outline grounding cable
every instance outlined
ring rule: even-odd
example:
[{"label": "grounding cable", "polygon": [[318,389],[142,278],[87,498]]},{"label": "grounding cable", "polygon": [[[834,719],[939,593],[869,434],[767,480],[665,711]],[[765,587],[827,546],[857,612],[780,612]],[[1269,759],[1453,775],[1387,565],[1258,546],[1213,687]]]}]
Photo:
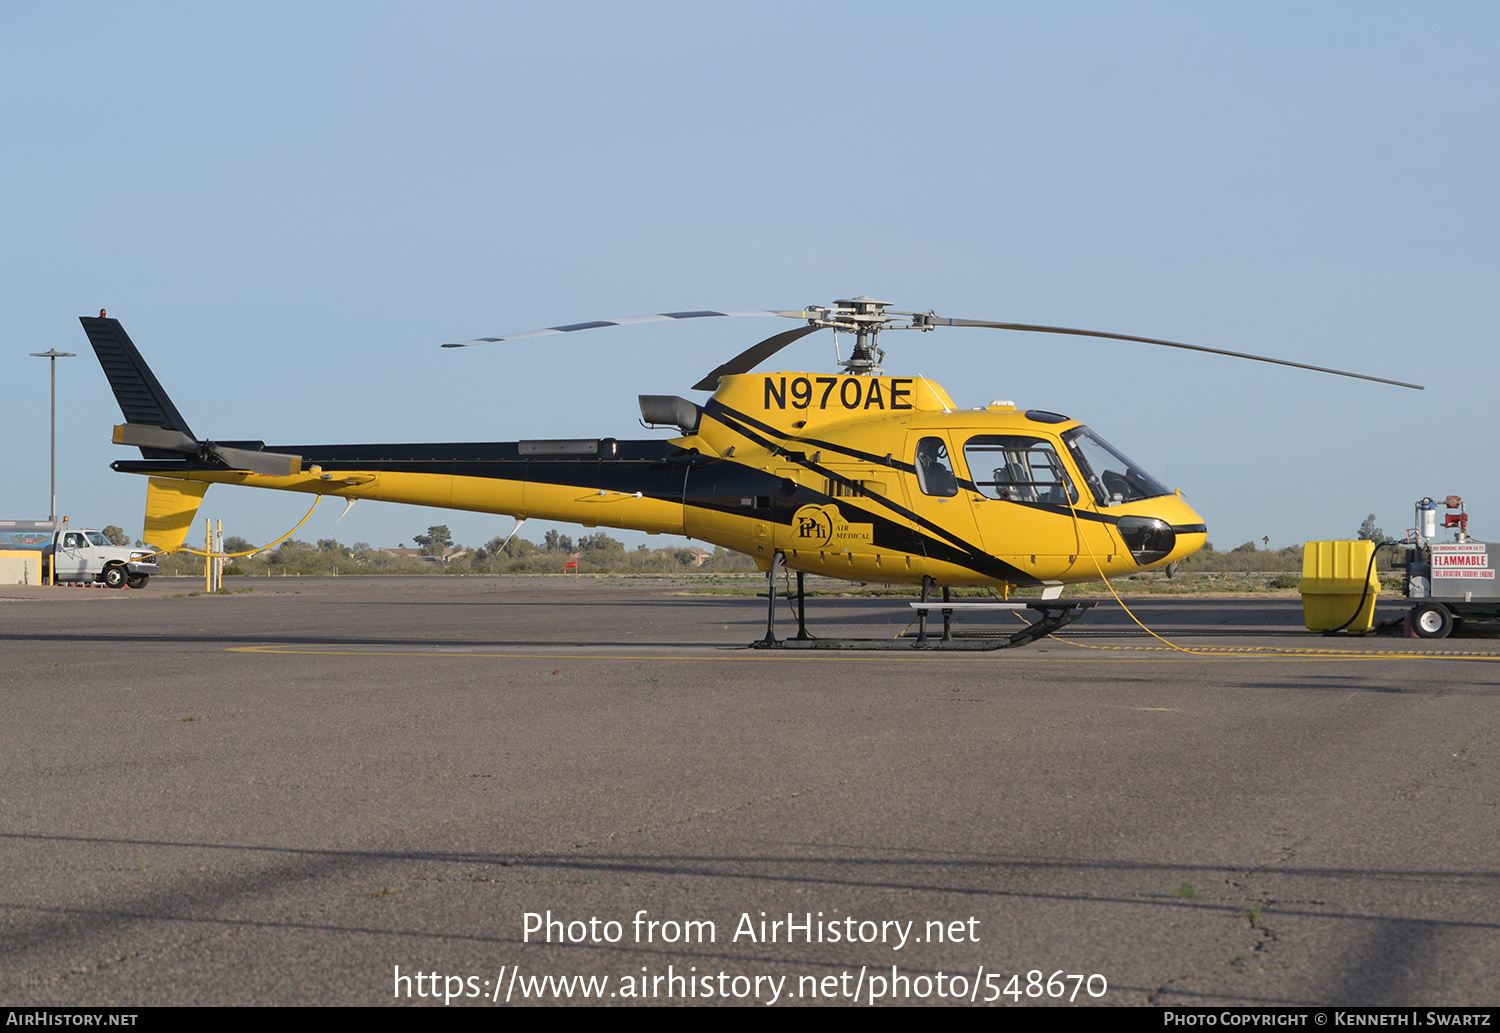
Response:
[{"label": "grounding cable", "polygon": [[289,531],[275,540],[264,546],[244,551],[232,553],[219,553],[202,550],[197,550],[184,544],[176,549],[152,555],[159,555],[182,551],[194,555],[212,558],[225,558],[229,559],[242,557],[269,550],[288,538],[304,525],[317,507],[323,496],[319,494],[305,516]]},{"label": "grounding cable", "polygon": [[1134,614],[1114,589],[1081,529],[1079,518],[1069,490],[1072,486],[1064,476],[1063,492],[1072,516],[1077,540],[1082,543],[1103,583],[1120,607],[1141,629],[1165,645],[1161,646],[1110,646],[1087,644],[1051,635],[1054,640],[1077,648],[1112,651],[1174,651],[1200,656],[1235,656],[1247,659],[1282,659],[1293,658],[1316,659],[1417,658],[1500,658],[1500,653],[1492,652],[1477,653],[1448,651],[1432,652],[1405,650],[1348,650],[1295,647],[1210,647],[1194,649],[1173,643],[1148,627]]}]

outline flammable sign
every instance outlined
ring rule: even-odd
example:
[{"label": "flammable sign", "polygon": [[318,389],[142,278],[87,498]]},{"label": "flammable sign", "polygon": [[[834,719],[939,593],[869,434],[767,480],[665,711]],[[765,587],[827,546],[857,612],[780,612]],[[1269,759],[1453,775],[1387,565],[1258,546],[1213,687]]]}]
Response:
[{"label": "flammable sign", "polygon": [[1432,574],[1433,578],[1494,579],[1495,571],[1489,567],[1488,545],[1481,543],[1446,543],[1432,546]]}]

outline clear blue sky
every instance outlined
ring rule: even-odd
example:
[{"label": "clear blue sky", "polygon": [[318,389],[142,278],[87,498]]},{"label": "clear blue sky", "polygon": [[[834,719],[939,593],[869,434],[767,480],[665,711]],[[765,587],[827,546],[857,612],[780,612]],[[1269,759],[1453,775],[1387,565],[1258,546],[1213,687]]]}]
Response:
[{"label": "clear blue sky", "polygon": [[[1352,536],[1367,512],[1398,533],[1420,495],[1464,494],[1479,537],[1500,537],[1500,491],[1494,469],[1500,6],[1476,3],[760,4],[12,4],[0,9],[0,339],[6,352],[2,515],[43,518],[47,503],[47,363],[27,354],[55,347],[80,356],[60,361],[59,509],[77,520],[140,532],[145,484],[106,467],[135,453],[108,443],[119,413],[76,318],[104,307],[121,319],[199,435],[280,443],[639,435],[637,393],[677,393],[775,325],[751,320],[658,324],[452,352],[439,343],[570,321],[688,308],[792,308],[862,293],[949,315],[1118,330],[1359,370],[1430,385],[1416,392],[1138,345],[960,330],[888,339],[887,371],[927,374],[967,406],[1001,398],[1077,416],[1188,496],[1206,517],[1215,545]],[[510,529],[508,518],[363,503],[334,532],[342,540],[394,545],[438,522],[472,545]],[[202,510],[253,541],[278,536],[303,514],[302,497],[216,486]],[[828,370],[832,344],[819,334],[790,350],[786,366]],[[340,505],[333,503],[299,537],[324,537]]]}]

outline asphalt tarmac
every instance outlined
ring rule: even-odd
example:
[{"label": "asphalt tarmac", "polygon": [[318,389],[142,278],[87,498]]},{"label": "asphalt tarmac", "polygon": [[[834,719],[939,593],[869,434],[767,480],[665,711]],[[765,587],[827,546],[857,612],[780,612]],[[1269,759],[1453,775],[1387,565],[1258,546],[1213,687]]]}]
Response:
[{"label": "asphalt tarmac", "polygon": [[[1497,851],[1500,637],[1475,632],[1441,641],[1313,636],[1302,630],[1298,599],[1157,599],[1131,603],[1143,622],[1193,653],[1174,650],[1104,606],[1054,639],[991,654],[772,652],[743,648],[764,632],[764,600],[686,595],[665,580],[349,578],[227,579],[230,595],[190,595],[197,583],[157,578],[144,590],[0,588],[0,1005],[515,1005],[523,1003],[991,1003],[997,1005],[1474,1005],[1500,1002],[1500,858]],[[815,599],[808,614],[814,633],[890,637],[913,616],[901,599]]]}]

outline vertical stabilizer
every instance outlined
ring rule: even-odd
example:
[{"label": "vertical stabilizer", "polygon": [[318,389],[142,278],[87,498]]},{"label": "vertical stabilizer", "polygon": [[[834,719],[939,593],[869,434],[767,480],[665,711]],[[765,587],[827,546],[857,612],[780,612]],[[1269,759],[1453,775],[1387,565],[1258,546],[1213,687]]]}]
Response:
[{"label": "vertical stabilizer", "polygon": [[[180,432],[190,438],[196,438],[117,319],[102,317],[80,317],[80,321],[99,359],[127,423],[154,426]],[[180,459],[178,452],[157,448],[141,447],[145,459]]]},{"label": "vertical stabilizer", "polygon": [[143,541],[162,552],[174,551],[183,545],[187,531],[193,523],[209,484],[205,481],[190,481],[171,478],[150,477],[148,485]]}]

